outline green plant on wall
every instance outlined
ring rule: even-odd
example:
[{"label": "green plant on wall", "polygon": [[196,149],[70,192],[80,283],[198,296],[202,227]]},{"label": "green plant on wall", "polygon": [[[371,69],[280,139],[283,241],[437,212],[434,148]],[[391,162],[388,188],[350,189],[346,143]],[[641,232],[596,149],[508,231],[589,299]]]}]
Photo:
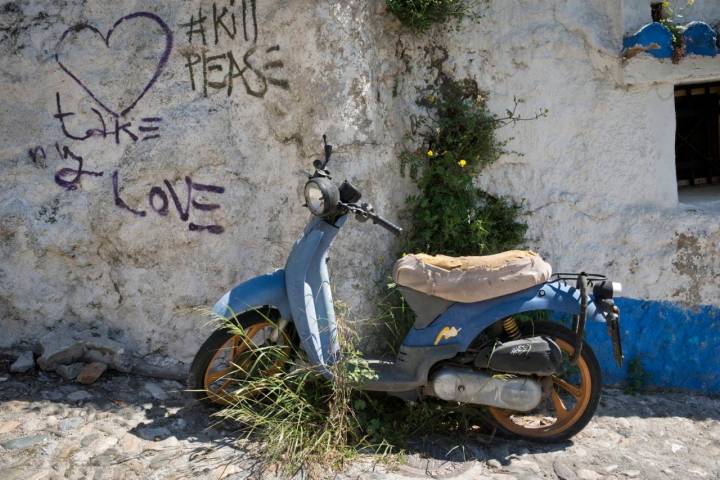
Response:
[{"label": "green plant on wall", "polygon": [[[418,192],[408,198],[409,215],[412,220],[404,251],[454,255],[480,255],[498,252],[519,245],[523,240],[527,226],[517,219],[521,212],[521,205],[515,201],[488,193],[475,185],[475,179],[480,171],[497,160],[504,151],[506,143],[497,138],[496,129],[508,124],[528,119],[517,116],[518,101],[502,116],[494,114],[487,107],[488,94],[480,90],[472,79],[456,80],[442,75],[437,84],[429,88],[417,102],[427,110],[427,116],[421,120],[423,146],[413,151],[406,151],[400,155],[402,174],[409,174],[418,187]],[[546,113],[541,111],[534,119]]]},{"label": "green plant on wall", "polygon": [[405,25],[416,31],[422,31],[426,30],[435,23],[443,23],[449,20],[459,20],[467,16],[475,16],[470,12],[476,2],[470,2],[467,0],[386,0],[386,4],[389,11],[396,15],[399,20]]},{"label": "green plant on wall", "polygon": [[[422,146],[400,154],[401,173],[413,179],[417,186],[417,193],[408,197],[408,232],[402,245],[403,252],[464,256],[493,254],[516,247],[523,242],[527,227],[519,218],[522,212],[522,205],[514,200],[491,194],[478,187],[474,181],[483,169],[494,162],[505,152],[506,142],[497,138],[496,129],[516,122],[536,119],[547,114],[546,109],[527,119],[517,114],[518,100],[514,98],[514,105],[502,115],[495,114],[488,109],[488,93],[481,91],[473,79],[456,80],[440,72],[436,81],[424,89],[417,103],[426,110],[426,115],[418,121]],[[379,303],[379,321],[386,325],[389,350],[396,351],[403,337],[414,320],[414,315],[404,302],[394,284],[390,283]]]},{"label": "green plant on wall", "polygon": [[659,18],[652,18],[668,28],[672,35],[673,55],[672,61],[677,64],[685,54],[685,47],[683,39],[683,35],[685,28],[677,22],[683,18],[683,13],[686,7],[690,7],[694,5],[694,0],[683,0],[683,5],[679,7],[675,7],[670,1],[666,1],[658,2],[653,4],[653,15]]}]

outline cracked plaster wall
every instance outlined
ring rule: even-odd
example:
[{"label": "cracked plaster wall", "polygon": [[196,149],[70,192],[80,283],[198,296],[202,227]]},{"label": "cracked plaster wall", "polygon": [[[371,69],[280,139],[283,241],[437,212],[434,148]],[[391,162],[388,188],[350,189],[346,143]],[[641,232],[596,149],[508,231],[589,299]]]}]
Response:
[{"label": "cracked plaster wall", "polygon": [[[674,172],[674,104],[672,84],[631,87],[623,84],[619,52],[623,35],[642,9],[626,1],[553,0],[540,6],[531,0],[493,0],[478,23],[466,22],[458,29],[440,28],[418,37],[402,30],[380,1],[256,1],[256,30],[248,10],[243,31],[239,0],[234,1],[238,32],[232,40],[222,28],[216,45],[212,24],[212,1],[154,2],[151,8],[138,1],[99,2],[18,0],[0,5],[0,161],[4,187],[0,193],[0,311],[4,333],[0,346],[33,339],[57,325],[103,323],[136,350],[189,361],[209,328],[191,307],[212,304],[228,288],[245,278],[282,266],[286,253],[308,218],[301,204],[302,172],[320,152],[323,132],[337,146],[332,173],[355,183],[383,214],[403,224],[403,203],[412,186],[398,174],[397,153],[414,142],[408,140],[417,89],[435,74],[428,65],[445,47],[449,55],[442,68],[458,76],[472,76],[491,94],[492,107],[502,113],[516,95],[526,116],[548,107],[549,117],[502,130],[513,150],[478,179],[488,190],[526,200],[530,228],[527,245],[547,256],[557,271],[580,270],[606,272],[624,283],[630,298],[717,305],[719,260],[717,250],[720,233],[714,214],[678,203]],[[337,298],[349,304],[356,319],[370,316],[373,289],[392,262],[393,239],[385,231],[350,221],[330,255]],[[150,9],[173,32],[172,50],[156,81],[124,116],[137,140],[125,132],[77,140],[62,132],[57,107],[59,94],[67,127],[76,138],[106,121],[112,131],[114,116],[97,105],[99,100],[116,113],[131,104],[156,69],[163,42],[162,26],[150,18],[119,23],[107,46],[85,29],[59,44],[64,31],[87,22],[104,35],[124,15]],[[206,46],[183,25],[201,8],[206,16]],[[84,159],[83,169],[104,175],[83,174],[77,183],[64,168],[78,168],[71,154],[62,159],[63,146]],[[197,203],[221,205],[210,212],[193,207],[183,220],[188,177]],[[231,67],[227,52],[237,61],[232,93],[217,84]],[[208,70],[208,96],[203,96],[202,52],[222,70]],[[215,232],[190,230],[190,224],[216,226]],[[54,55],[59,59],[81,82],[64,72]],[[195,62],[192,89],[188,59]],[[141,135],[161,135],[143,142]],[[157,124],[161,130],[140,132]],[[218,10],[231,3],[217,1]]]}]

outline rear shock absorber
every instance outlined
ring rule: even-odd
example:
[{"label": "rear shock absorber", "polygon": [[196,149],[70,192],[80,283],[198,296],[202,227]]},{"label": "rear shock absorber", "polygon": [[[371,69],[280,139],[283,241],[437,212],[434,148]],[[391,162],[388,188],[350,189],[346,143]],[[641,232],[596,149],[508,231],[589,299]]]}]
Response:
[{"label": "rear shock absorber", "polygon": [[516,339],[520,337],[520,330],[517,321],[512,317],[508,317],[503,320],[503,327],[505,331],[512,339]]}]

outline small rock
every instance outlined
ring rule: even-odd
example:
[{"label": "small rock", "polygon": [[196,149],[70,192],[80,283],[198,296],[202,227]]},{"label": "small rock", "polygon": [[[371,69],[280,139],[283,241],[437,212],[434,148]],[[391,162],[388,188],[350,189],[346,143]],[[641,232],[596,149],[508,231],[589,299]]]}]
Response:
[{"label": "small rock", "polygon": [[628,470],[621,472],[626,476],[631,478],[635,478],[640,476],[640,471],[636,470]]},{"label": "small rock", "polygon": [[2,434],[7,433],[12,431],[20,425],[20,422],[16,421],[8,421],[6,422],[0,423],[0,434]]},{"label": "small rock", "polygon": [[47,478],[53,473],[49,470],[42,470],[31,475],[24,480],[43,480]]},{"label": "small rock", "polygon": [[575,473],[573,469],[569,467],[566,463],[559,461],[555,461],[553,464],[553,468],[556,474],[560,480],[575,480],[579,477]]},{"label": "small rock", "polygon": [[5,375],[0,375],[0,382],[4,382],[8,380],[9,380],[9,376]]},{"label": "small rock", "polygon": [[602,478],[602,476],[596,472],[591,470],[585,469],[580,469],[577,473],[577,477],[582,480],[597,480],[601,478]]},{"label": "small rock", "polygon": [[3,447],[9,450],[23,449],[46,441],[50,438],[46,435],[35,435],[31,436],[23,437],[13,439],[0,443]]},{"label": "small rock", "polygon": [[104,363],[111,366],[116,370],[124,373],[128,373],[132,370],[134,363],[132,356],[125,350],[125,346],[121,343],[102,336],[92,330],[80,333],[78,337],[82,340],[85,351],[84,357],[87,361],[94,362]]},{"label": "small rock", "polygon": [[502,466],[500,462],[496,459],[491,459],[486,462],[488,466],[493,468],[500,469]]},{"label": "small rock", "polygon": [[14,373],[23,373],[27,372],[31,370],[35,367],[35,362],[34,357],[32,351],[24,351],[15,361],[10,367],[10,371]]},{"label": "small rock", "polygon": [[629,429],[631,428],[631,424],[629,420],[627,418],[621,417],[616,420],[617,425],[621,428],[625,429]]},{"label": "small rock", "polygon": [[161,453],[157,455],[150,460],[149,467],[152,469],[158,469],[177,457],[182,454],[182,452],[173,451],[165,453]]},{"label": "small rock", "polygon": [[172,423],[172,427],[173,429],[182,431],[183,430],[187,427],[187,422],[182,418],[176,418]]},{"label": "small rock", "polygon": [[604,470],[608,473],[610,473],[614,471],[618,468],[618,465],[614,464],[607,466]]},{"label": "small rock", "polygon": [[64,419],[59,422],[59,427],[60,431],[65,432],[76,429],[85,423],[84,419],[80,417],[73,417]]},{"label": "small rock", "polygon": [[149,440],[159,440],[164,439],[171,436],[172,434],[168,428],[164,427],[146,427],[139,430],[143,437]]},{"label": "small rock", "polygon": [[56,332],[50,332],[40,339],[42,354],[38,359],[38,365],[44,370],[54,370],[58,364],[69,364],[81,359],[84,353],[84,348],[82,344],[73,338],[70,332],[60,331]]},{"label": "small rock", "polygon": [[685,448],[684,446],[680,444],[672,443],[671,445],[671,449],[672,453],[676,453]]},{"label": "small rock", "polygon": [[83,368],[84,364],[78,362],[66,365],[58,365],[55,370],[61,377],[68,381],[74,380],[80,373]]},{"label": "small rock", "polygon": [[100,435],[96,433],[91,434],[87,435],[81,439],[80,445],[84,448],[86,448],[89,446],[94,442],[100,437]]},{"label": "small rock", "polygon": [[107,365],[104,363],[98,362],[94,362],[87,365],[81,370],[76,379],[76,381],[82,384],[91,384],[95,382],[105,371],[107,369]]},{"label": "small rock", "polygon": [[93,451],[98,455],[105,453],[109,449],[117,444],[118,441],[116,437],[109,436],[96,439],[90,446],[92,451]]},{"label": "small rock", "polygon": [[144,384],[144,388],[147,392],[151,394],[153,398],[160,400],[164,400],[168,397],[164,389],[156,383],[149,382]]},{"label": "small rock", "polygon": [[92,394],[83,390],[78,390],[67,395],[67,400],[72,401],[80,401],[87,400],[93,398]]},{"label": "small rock", "polygon": [[42,391],[41,394],[42,398],[47,399],[54,401],[57,401],[63,399],[64,397],[63,393],[59,391],[55,390],[49,390],[45,391]]},{"label": "small rock", "polygon": [[138,453],[142,450],[142,440],[136,436],[132,434],[126,434],[119,440],[118,446],[125,454],[132,455]]}]

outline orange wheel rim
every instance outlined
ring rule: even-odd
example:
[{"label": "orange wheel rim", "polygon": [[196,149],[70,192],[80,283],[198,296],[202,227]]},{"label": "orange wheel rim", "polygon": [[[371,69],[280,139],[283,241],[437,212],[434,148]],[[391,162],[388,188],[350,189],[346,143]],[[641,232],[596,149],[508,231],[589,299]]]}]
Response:
[{"label": "orange wheel rim", "polygon": [[[583,415],[590,401],[592,389],[592,381],[589,367],[581,354],[576,363],[581,384],[572,383],[558,376],[552,376],[552,389],[549,396],[549,401],[555,413],[555,421],[548,424],[547,418],[543,417],[539,421],[535,418],[518,423],[514,417],[538,417],[527,412],[516,412],[493,407],[488,408],[490,413],[496,422],[510,432],[526,437],[540,438],[553,436],[563,433],[574,425]],[[574,347],[564,340],[555,338],[554,340],[563,351],[569,355],[574,354]],[[568,409],[567,401],[562,398],[561,394],[572,399],[574,405]]]},{"label": "orange wheel rim", "polygon": [[[219,404],[229,405],[234,403],[231,395],[227,390],[232,383],[238,381],[238,366],[241,355],[251,351],[256,345],[253,340],[261,331],[269,327],[275,328],[269,321],[254,324],[245,329],[245,335],[234,335],[216,351],[209,362],[204,375],[203,386],[210,400]],[[222,368],[213,371],[213,366],[222,355],[228,358]]]}]

